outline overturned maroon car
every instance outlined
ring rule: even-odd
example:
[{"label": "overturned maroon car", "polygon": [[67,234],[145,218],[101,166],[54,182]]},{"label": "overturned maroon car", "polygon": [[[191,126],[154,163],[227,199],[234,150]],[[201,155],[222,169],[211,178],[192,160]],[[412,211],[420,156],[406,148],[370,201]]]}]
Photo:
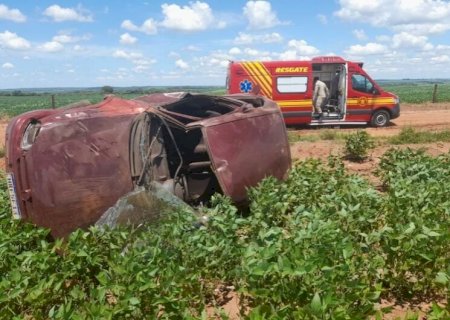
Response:
[{"label": "overturned maroon car", "polygon": [[247,188],[255,185],[266,176],[273,176],[281,180],[285,177],[291,161],[288,140],[282,116],[276,104],[266,98],[241,95],[220,96],[196,95],[184,93],[146,95],[132,100],[111,96],[97,104],[80,105],[64,108],[28,112],[12,119],[8,126],[6,136],[6,165],[8,185],[14,216],[51,229],[52,235],[56,237],[65,236],[75,229],[88,227],[93,224],[122,197],[136,188],[156,183],[189,204],[195,205],[207,202],[214,193],[221,193],[230,197],[236,203],[245,203],[247,196]]}]

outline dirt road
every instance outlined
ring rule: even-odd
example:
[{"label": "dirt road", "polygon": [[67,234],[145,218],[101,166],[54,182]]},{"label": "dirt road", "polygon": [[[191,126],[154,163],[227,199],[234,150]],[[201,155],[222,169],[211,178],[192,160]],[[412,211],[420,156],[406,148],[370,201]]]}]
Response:
[{"label": "dirt road", "polygon": [[402,106],[401,114],[399,118],[392,120],[392,124],[385,128],[369,128],[368,132],[373,135],[380,135],[387,136],[397,134],[403,127],[412,127],[421,130],[444,130],[450,128],[450,104],[438,104],[433,107],[431,103],[430,105],[423,105],[422,107],[415,105],[406,105]]},{"label": "dirt road", "polygon": [[[419,105],[405,104],[401,106],[401,113],[399,118],[392,120],[390,125],[388,127],[378,128],[374,128],[366,127],[366,131],[373,136],[390,136],[398,134],[404,127],[412,127],[421,130],[443,130],[450,129],[450,103],[445,103],[433,104],[421,104]],[[303,135],[312,135],[317,134],[317,128],[308,129],[308,128],[298,130],[298,134]],[[339,129],[344,132],[355,131],[355,127],[347,127],[343,126]]]}]

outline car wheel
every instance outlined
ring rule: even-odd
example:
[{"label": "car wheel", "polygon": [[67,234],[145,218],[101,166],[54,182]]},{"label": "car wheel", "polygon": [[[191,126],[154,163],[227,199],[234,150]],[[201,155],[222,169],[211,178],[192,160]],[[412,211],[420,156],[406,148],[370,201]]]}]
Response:
[{"label": "car wheel", "polygon": [[390,120],[390,114],[385,110],[378,110],[373,113],[371,120],[371,125],[374,127],[382,127],[387,126]]}]

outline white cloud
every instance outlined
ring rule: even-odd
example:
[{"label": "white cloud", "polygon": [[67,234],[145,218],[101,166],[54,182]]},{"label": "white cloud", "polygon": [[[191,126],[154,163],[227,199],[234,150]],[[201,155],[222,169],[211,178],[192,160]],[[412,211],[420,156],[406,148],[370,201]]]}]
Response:
[{"label": "white cloud", "polygon": [[210,54],[210,55],[198,57],[194,58],[194,61],[198,64],[196,65],[202,72],[206,72],[208,76],[219,76],[223,77],[224,71],[228,66],[230,60],[234,60],[232,56],[226,53],[220,52],[222,51],[218,51]]},{"label": "white cloud", "polygon": [[237,48],[238,47],[234,47],[230,49],[229,52],[230,55],[240,55],[242,53],[241,49]]},{"label": "white cloud", "polygon": [[129,60],[138,59],[143,57],[143,55],[141,53],[129,52],[122,50],[117,50],[113,53],[113,57],[119,58],[123,58]]},{"label": "white cloud", "polygon": [[128,33],[125,33],[120,36],[120,42],[121,44],[130,45],[135,44],[137,42],[137,38],[132,36]]},{"label": "white cloud", "polygon": [[121,24],[121,27],[124,29],[131,31],[139,31],[139,27],[135,25],[132,21],[127,19],[128,20],[124,20]]},{"label": "white cloud", "polygon": [[133,58],[132,63],[139,66],[148,66],[157,62],[156,61],[155,59],[146,59],[142,58],[140,59],[134,59]]},{"label": "white cloud", "polygon": [[370,24],[377,27],[387,27],[399,32],[404,31],[424,34],[439,33],[450,29],[450,2],[441,0],[412,0],[408,1],[400,0],[374,0],[370,1],[350,0],[339,0],[341,8],[333,14],[344,20],[353,21],[358,21]]},{"label": "white cloud", "polygon": [[327,16],[326,16],[322,14],[318,14],[317,17],[320,23],[324,25],[326,25],[328,22]]},{"label": "white cloud", "polygon": [[283,37],[278,33],[274,32],[273,33],[254,35],[241,32],[239,32],[238,36],[232,41],[236,44],[243,44],[264,43],[279,43],[283,41]]},{"label": "white cloud", "polygon": [[81,41],[90,39],[91,36],[89,35],[85,35],[80,37],[76,36],[74,36],[69,33],[60,32],[60,33],[52,38],[52,41],[55,41],[63,44],[68,43],[75,43]]},{"label": "white cloud", "polygon": [[313,46],[309,45],[305,40],[290,40],[288,43],[288,47],[291,49],[295,50],[297,54],[305,56],[316,55],[320,52],[318,49]]},{"label": "white cloud", "polygon": [[431,58],[431,61],[439,63],[446,63],[450,62],[450,56],[446,55],[442,55],[440,56],[436,56]]},{"label": "white cloud", "polygon": [[8,20],[21,23],[26,21],[26,16],[21,13],[20,10],[16,9],[9,9],[6,5],[2,4],[0,4],[0,19],[7,20]]},{"label": "white cloud", "polygon": [[56,22],[70,21],[85,22],[92,22],[93,20],[92,15],[81,7],[80,6],[76,9],[72,8],[64,8],[58,5],[52,5],[45,9],[43,14],[51,18]]},{"label": "white cloud", "polygon": [[7,49],[22,50],[29,49],[31,46],[29,42],[25,39],[21,37],[20,37],[15,33],[13,33],[9,31],[4,31],[6,32],[0,33],[0,47],[9,48]]},{"label": "white cloud", "polygon": [[436,34],[443,33],[449,30],[450,30],[450,22],[446,22],[448,23],[432,23],[416,24],[412,24],[397,26],[393,27],[394,31],[404,31],[417,34],[421,34],[425,35],[432,34]]},{"label": "white cloud", "polygon": [[387,47],[381,44],[375,43],[368,43],[365,45],[354,45],[349,47],[345,52],[347,55],[356,56],[365,56],[370,55],[383,54],[387,52],[388,51]]},{"label": "white cloud", "polygon": [[138,65],[142,67],[138,68],[141,71],[146,68],[150,65],[156,63],[156,60],[152,59],[145,59],[142,53],[126,51],[124,50],[117,50],[113,53],[113,57],[117,58],[121,58],[129,61],[133,63],[136,67],[136,69]]},{"label": "white cloud", "polygon": [[146,20],[145,20],[141,26],[139,26],[135,25],[132,21],[127,19],[122,22],[121,27],[126,30],[131,31],[141,32],[149,35],[153,35],[157,33],[157,23],[154,19],[150,18]]},{"label": "white cloud", "polygon": [[259,51],[255,49],[247,48],[245,48],[244,51],[245,54],[249,56],[253,56],[254,57],[259,55]]},{"label": "white cloud", "polygon": [[443,51],[449,51],[450,53],[449,49],[450,51],[450,45],[437,45],[436,48],[436,50]]},{"label": "white cloud", "polygon": [[147,65],[136,65],[133,69],[133,71],[137,73],[141,73],[145,71],[150,69],[151,68]]},{"label": "white cloud", "polygon": [[2,67],[4,69],[10,69],[14,68],[14,65],[11,63],[7,62],[3,64]]},{"label": "white cloud", "polygon": [[244,16],[248,19],[249,28],[254,29],[261,29],[270,28],[280,24],[280,22],[277,17],[276,13],[272,11],[271,3],[267,1],[261,1],[248,1],[243,9]]},{"label": "white cloud", "polygon": [[353,35],[359,40],[365,40],[367,39],[367,35],[366,35],[364,30],[360,29],[356,29],[352,31]]},{"label": "white cloud", "polygon": [[278,60],[288,61],[295,60],[310,60],[311,58],[311,56],[309,56],[299,55],[297,51],[295,50],[287,50],[283,52],[278,54],[277,57]]},{"label": "white cloud", "polygon": [[165,4],[161,5],[164,18],[160,25],[166,28],[181,31],[202,31],[212,27],[219,28],[226,26],[224,22],[219,20],[214,16],[210,7],[206,2],[197,1],[185,6],[180,6],[176,4]]},{"label": "white cloud", "polygon": [[255,60],[265,61],[268,60],[272,60],[271,53],[267,51],[261,51],[256,49],[250,48],[245,48],[242,53],[244,55],[244,59]]},{"label": "white cloud", "polygon": [[60,34],[53,37],[52,40],[61,43],[67,43],[76,42],[72,36],[65,34]]},{"label": "white cloud", "polygon": [[210,7],[207,3],[199,1],[192,2],[185,6],[181,6],[176,4],[168,4],[166,3],[161,6],[164,17],[162,21],[157,21],[151,18],[145,20],[143,24],[139,26],[134,23],[129,19],[125,20],[121,23],[121,27],[129,31],[143,32],[147,34],[156,34],[158,27],[163,27],[170,29],[181,31],[186,31],[190,32],[207,30],[209,28],[221,28],[225,27],[225,22],[220,20],[215,17]]},{"label": "white cloud", "polygon": [[39,46],[38,49],[43,52],[52,53],[58,52],[63,50],[64,48],[64,46],[60,43],[56,41],[49,41],[51,42],[47,42]]},{"label": "white cloud", "polygon": [[295,60],[301,60],[299,59],[298,59],[297,54],[295,50],[286,50],[286,51],[279,54],[279,59],[284,61]]},{"label": "white cloud", "polygon": [[74,51],[79,52],[84,51],[84,47],[81,46],[77,44],[78,45],[74,45],[73,48]]},{"label": "white cloud", "polygon": [[183,60],[181,59],[179,59],[175,61],[175,65],[179,68],[183,70],[185,70],[189,69],[189,67],[188,63],[187,63]]},{"label": "white cloud", "polygon": [[433,49],[433,45],[428,42],[428,38],[425,36],[419,36],[407,33],[408,32],[402,32],[398,34],[395,34],[392,38],[392,47],[395,48],[414,48],[412,47],[418,48],[424,50],[431,50]]},{"label": "white cloud", "polygon": [[141,27],[140,28],[141,32],[142,32],[149,35],[156,34],[157,32],[156,22],[152,19],[151,18],[146,20],[145,20]]}]

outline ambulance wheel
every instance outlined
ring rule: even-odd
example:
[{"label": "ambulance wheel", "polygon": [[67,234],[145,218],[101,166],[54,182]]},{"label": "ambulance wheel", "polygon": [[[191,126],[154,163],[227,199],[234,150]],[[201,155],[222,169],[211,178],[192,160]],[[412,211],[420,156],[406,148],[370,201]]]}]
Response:
[{"label": "ambulance wheel", "polygon": [[371,126],[376,127],[382,127],[387,126],[390,120],[390,114],[385,110],[378,110],[373,113],[371,120]]}]

